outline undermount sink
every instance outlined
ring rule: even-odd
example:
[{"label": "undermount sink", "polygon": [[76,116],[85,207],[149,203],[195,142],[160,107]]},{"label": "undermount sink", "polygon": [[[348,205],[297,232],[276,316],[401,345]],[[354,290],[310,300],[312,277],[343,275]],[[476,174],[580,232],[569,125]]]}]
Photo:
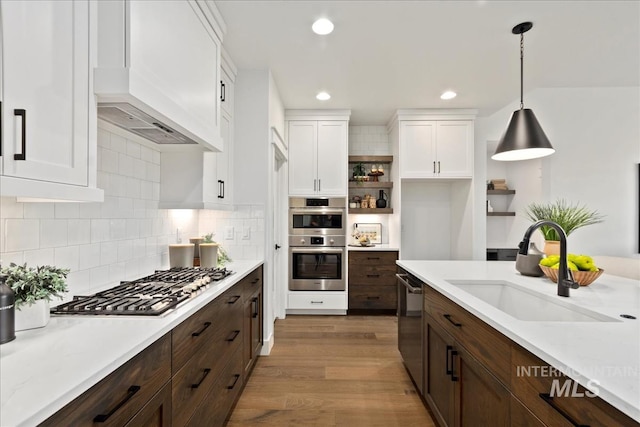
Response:
[{"label": "undermount sink", "polygon": [[618,320],[584,308],[565,303],[549,296],[525,289],[506,281],[466,280],[448,280],[449,283],[485,302],[499,310],[519,320],[528,321],[553,322],[620,322]]}]

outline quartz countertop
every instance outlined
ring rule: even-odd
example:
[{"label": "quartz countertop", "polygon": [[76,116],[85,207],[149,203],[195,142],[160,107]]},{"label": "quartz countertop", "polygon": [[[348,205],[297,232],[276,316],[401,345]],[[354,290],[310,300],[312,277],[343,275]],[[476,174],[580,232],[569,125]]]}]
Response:
[{"label": "quartz countertop", "polygon": [[[640,422],[640,281],[610,275],[605,272],[591,285],[570,290],[570,298],[557,296],[557,285],[544,277],[527,277],[516,273],[514,261],[425,261],[399,260],[397,264],[550,365],[556,368],[585,387],[597,384],[598,396],[635,420]],[[448,282],[450,280],[501,280],[561,300],[563,304],[571,304],[600,314],[616,320],[611,322],[577,322],[521,321],[509,315]],[[621,318],[621,314],[636,316],[636,320]]]},{"label": "quartz countertop", "polygon": [[37,425],[66,405],[186,319],[234,285],[264,262],[260,260],[230,262],[226,267],[235,273],[215,283],[199,295],[162,316],[96,316],[52,315],[49,324],[43,328],[17,332],[15,340],[0,346],[0,427]]},{"label": "quartz countertop", "polygon": [[349,251],[399,251],[399,248],[392,246],[388,244],[375,244],[372,246],[366,246],[366,247],[359,245],[351,244],[347,247]]}]

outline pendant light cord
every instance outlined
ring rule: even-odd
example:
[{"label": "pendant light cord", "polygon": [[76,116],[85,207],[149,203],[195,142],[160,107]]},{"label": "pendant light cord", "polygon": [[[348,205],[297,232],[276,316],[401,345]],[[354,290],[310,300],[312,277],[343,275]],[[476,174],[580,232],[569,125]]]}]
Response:
[{"label": "pendant light cord", "polygon": [[520,109],[522,110],[524,106],[523,103],[523,52],[524,48],[523,37],[524,32],[520,33],[520,64],[521,72],[520,81],[521,85],[520,96],[521,94],[520,103]]}]

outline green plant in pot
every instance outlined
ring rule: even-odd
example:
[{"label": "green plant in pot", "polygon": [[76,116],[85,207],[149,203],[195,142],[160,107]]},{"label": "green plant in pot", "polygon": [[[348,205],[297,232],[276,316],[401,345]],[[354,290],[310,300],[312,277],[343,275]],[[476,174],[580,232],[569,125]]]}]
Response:
[{"label": "green plant in pot", "polygon": [[[563,199],[559,199],[554,202],[542,203],[532,203],[528,205],[525,212],[527,217],[533,222],[541,220],[548,220],[557,223],[565,232],[567,236],[576,230],[583,227],[603,222],[604,216],[595,211],[577,203],[571,203]],[[559,242],[560,238],[555,229],[547,226],[541,226],[540,230],[545,239],[545,248],[544,252],[548,255],[559,253]]]},{"label": "green plant in pot", "polygon": [[22,265],[11,263],[9,267],[2,268],[1,272],[7,276],[6,283],[13,291],[15,295],[16,316],[15,331],[46,326],[49,319],[49,303],[54,297],[62,300],[62,294],[68,291],[66,280],[69,270],[46,265],[37,267],[27,267],[26,263]]}]

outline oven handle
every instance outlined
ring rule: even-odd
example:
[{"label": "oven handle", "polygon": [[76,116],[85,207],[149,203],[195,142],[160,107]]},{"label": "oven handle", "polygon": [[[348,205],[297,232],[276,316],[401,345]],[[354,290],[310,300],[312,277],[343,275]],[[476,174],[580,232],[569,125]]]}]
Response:
[{"label": "oven handle", "polygon": [[290,208],[289,211],[290,215],[300,214],[304,214],[306,215],[310,214],[327,215],[345,215],[345,209],[341,209],[329,208],[328,209],[315,207],[310,207],[308,208]]},{"label": "oven handle", "polygon": [[291,253],[313,253],[336,254],[343,254],[345,250],[342,248],[316,247],[318,248],[313,247],[309,248],[310,247],[301,247],[299,248],[290,248]]},{"label": "oven handle", "polygon": [[415,294],[422,294],[422,290],[421,287],[414,287],[404,278],[408,278],[408,274],[398,274],[400,273],[396,274],[397,279],[407,288],[410,293]]}]

